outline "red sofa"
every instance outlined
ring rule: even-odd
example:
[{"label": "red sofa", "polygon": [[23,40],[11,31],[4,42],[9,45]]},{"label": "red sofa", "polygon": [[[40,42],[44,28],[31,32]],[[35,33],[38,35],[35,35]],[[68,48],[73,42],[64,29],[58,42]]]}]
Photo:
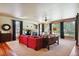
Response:
[{"label": "red sofa", "polygon": [[33,36],[21,35],[19,38],[19,42],[25,44],[27,47],[32,48],[36,50],[38,50],[42,48],[42,38],[41,37]]},{"label": "red sofa", "polygon": [[20,35],[19,38],[19,43],[23,43],[23,44],[27,45],[28,41],[27,43],[28,37],[29,36],[24,35]]}]

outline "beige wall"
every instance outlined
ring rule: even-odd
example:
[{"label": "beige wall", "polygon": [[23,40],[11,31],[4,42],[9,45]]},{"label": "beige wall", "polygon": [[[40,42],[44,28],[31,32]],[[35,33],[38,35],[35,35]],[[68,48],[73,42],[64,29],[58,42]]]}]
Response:
[{"label": "beige wall", "polygon": [[[49,23],[44,23],[44,33],[45,31],[48,35],[49,33]],[[40,34],[42,34],[42,24],[40,24]]]},{"label": "beige wall", "polygon": [[22,19],[19,21],[23,21],[23,34],[26,34],[24,32],[27,30],[31,30],[31,33],[36,32],[38,32],[38,29],[36,29],[35,25],[37,25],[37,23],[33,21],[27,19],[25,20]]},{"label": "beige wall", "polygon": [[[11,32],[12,30],[12,21],[11,22],[12,18],[4,16],[0,16],[0,30],[3,34],[4,33]],[[8,31],[6,31],[2,30],[1,26],[4,24],[9,24],[11,27],[11,29]]]},{"label": "beige wall", "polygon": [[[1,16],[0,17],[0,31],[3,33],[13,32],[12,31],[12,18],[11,17]],[[23,21],[23,28],[24,30],[29,29],[33,31],[34,32],[38,31],[37,30],[36,28],[35,30],[35,24],[34,26],[35,23],[31,21],[25,20],[20,20]],[[2,30],[1,26],[4,24],[9,24],[11,27],[11,29],[8,31],[6,31]],[[17,20],[16,18],[15,20]],[[28,26],[28,27],[27,28],[27,26]]]},{"label": "beige wall", "polygon": [[32,31],[33,32],[37,32],[37,29],[35,27],[34,23],[33,23],[30,21],[26,20],[22,20],[23,22],[23,30],[27,30],[28,29]]}]

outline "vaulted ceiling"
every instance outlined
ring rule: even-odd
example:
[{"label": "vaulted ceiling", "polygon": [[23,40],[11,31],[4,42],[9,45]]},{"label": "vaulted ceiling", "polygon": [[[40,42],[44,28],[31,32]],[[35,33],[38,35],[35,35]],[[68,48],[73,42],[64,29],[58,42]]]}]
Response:
[{"label": "vaulted ceiling", "polygon": [[75,17],[75,16],[79,11],[79,4],[75,3],[3,3],[1,4],[0,2],[0,12],[2,13],[6,13],[14,16],[20,18],[27,20],[38,21],[38,22],[41,21],[39,22],[43,21],[45,16],[47,16],[48,20],[51,21],[62,19],[67,18],[71,18]]}]

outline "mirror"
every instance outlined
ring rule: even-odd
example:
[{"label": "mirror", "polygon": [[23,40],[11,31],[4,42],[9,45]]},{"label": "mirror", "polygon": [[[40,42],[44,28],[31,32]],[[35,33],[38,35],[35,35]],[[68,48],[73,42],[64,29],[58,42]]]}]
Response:
[{"label": "mirror", "polygon": [[11,29],[11,26],[8,24],[3,24],[2,26],[2,30],[7,31]]}]

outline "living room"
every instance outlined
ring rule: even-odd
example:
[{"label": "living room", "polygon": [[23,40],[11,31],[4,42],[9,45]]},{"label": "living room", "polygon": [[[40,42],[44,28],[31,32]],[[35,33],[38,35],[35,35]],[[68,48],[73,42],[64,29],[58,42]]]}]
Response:
[{"label": "living room", "polygon": [[[48,3],[42,4],[44,3],[23,3],[25,4],[21,3],[5,3],[1,4],[0,2],[0,47],[1,45],[0,50],[0,55],[3,56],[70,56],[72,55],[72,51],[75,46],[79,44],[78,39],[78,21],[79,13],[78,14],[79,7],[78,9],[79,5],[78,3]],[[4,47],[5,45],[5,49]]]}]

